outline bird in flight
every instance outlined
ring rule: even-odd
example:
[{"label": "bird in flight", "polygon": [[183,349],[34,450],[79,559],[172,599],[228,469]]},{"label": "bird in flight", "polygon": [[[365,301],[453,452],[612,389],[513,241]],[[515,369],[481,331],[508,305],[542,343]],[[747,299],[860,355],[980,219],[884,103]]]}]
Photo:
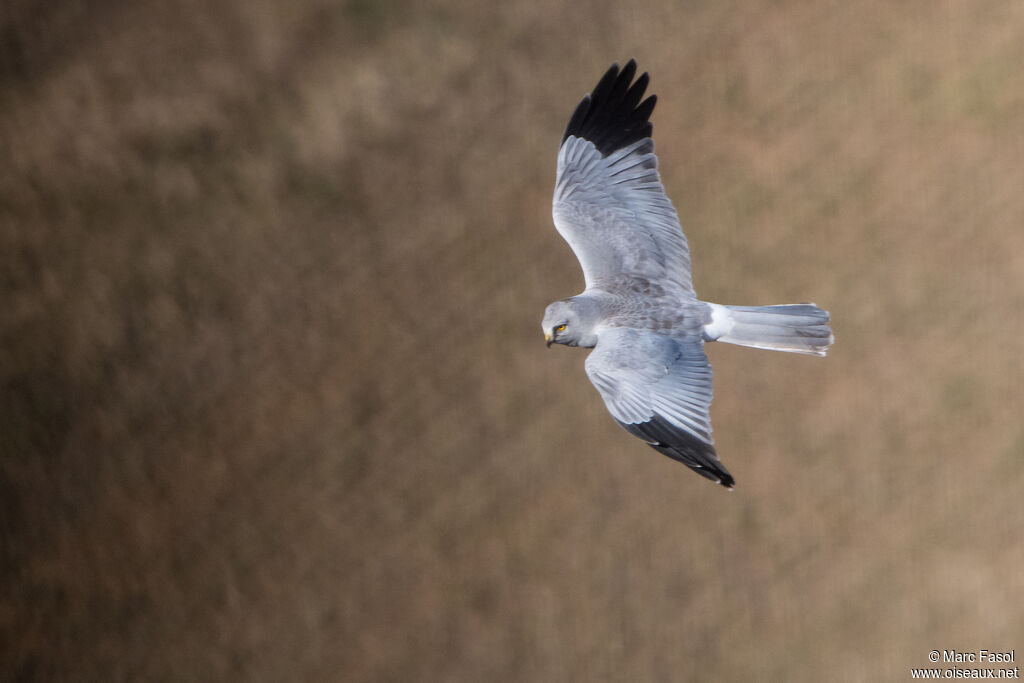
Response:
[{"label": "bird in flight", "polygon": [[704,342],[717,341],[758,348],[824,356],[833,341],[828,312],[811,303],[762,306],[727,306],[698,300],[693,287],[689,249],[676,213],[659,179],[650,119],[657,97],[643,98],[649,79],[646,72],[634,81],[637,66],[632,59],[621,69],[614,63],[573,112],[560,144],[553,204],[554,225],[579,260],[586,281],[583,293],[552,303],[546,309],[542,324],[546,342],[594,349],[585,360],[586,373],[602,397],[609,412],[620,425],[659,452],[690,467],[699,474],[730,489],[736,482],[716,454],[711,433],[712,371],[704,351]]}]

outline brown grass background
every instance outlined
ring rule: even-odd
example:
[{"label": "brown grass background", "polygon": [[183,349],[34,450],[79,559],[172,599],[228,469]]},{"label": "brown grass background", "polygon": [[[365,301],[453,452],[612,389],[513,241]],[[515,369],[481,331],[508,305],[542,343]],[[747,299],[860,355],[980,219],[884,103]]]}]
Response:
[{"label": "brown grass background", "polygon": [[[485,681],[859,681],[906,680],[932,649],[1024,649],[1024,387],[1024,4],[1003,2],[690,2],[379,0],[104,2],[7,0],[0,11],[0,549],[0,678],[7,680]],[[538,323],[547,302],[579,291],[581,272],[549,221],[556,146],[569,112],[611,61],[633,57],[651,74],[662,175],[691,243],[698,294],[712,302],[758,304],[813,300],[831,310],[838,343],[825,361],[714,345],[716,444],[739,484],[732,495],[646,448],[612,423],[582,371],[584,352],[544,348]]]}]

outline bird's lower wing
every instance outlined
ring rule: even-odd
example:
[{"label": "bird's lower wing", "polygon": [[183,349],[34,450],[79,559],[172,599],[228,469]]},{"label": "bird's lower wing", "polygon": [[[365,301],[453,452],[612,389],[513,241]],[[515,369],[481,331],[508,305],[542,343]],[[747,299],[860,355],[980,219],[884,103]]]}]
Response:
[{"label": "bird's lower wing", "polygon": [[710,409],[712,398],[712,372],[700,339],[682,340],[647,331],[628,328],[612,328],[602,331],[598,344],[586,361],[586,373],[601,395],[608,410],[621,426],[667,456],[681,462],[703,476],[731,488],[735,482],[717,456],[711,436]]}]

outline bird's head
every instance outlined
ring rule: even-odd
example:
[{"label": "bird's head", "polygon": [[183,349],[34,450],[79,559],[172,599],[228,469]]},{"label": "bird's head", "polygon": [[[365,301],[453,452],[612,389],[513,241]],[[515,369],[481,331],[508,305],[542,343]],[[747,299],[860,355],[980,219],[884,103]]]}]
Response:
[{"label": "bird's head", "polygon": [[579,346],[584,341],[587,331],[581,321],[580,313],[571,299],[557,301],[549,305],[546,309],[542,324],[545,340],[548,346],[554,343],[572,346]]}]

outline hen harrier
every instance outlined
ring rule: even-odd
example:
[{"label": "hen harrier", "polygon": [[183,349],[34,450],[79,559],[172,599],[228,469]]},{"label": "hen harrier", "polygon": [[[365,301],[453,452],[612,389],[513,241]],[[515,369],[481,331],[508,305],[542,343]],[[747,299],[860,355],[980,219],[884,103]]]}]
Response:
[{"label": "hen harrier", "polygon": [[689,250],[676,213],[660,182],[649,119],[657,97],[642,98],[649,80],[646,72],[633,82],[637,65],[631,59],[622,70],[614,63],[574,111],[561,141],[553,203],[553,223],[576,255],[584,272],[586,289],[580,294],[548,305],[541,325],[547,342],[595,349],[586,359],[586,371],[617,423],[658,451],[729,489],[735,482],[716,454],[711,435],[712,372],[703,348],[705,341],[722,341],[738,345],[823,356],[833,341],[828,313],[811,303],[751,307],[719,305],[698,300],[692,284]]}]

